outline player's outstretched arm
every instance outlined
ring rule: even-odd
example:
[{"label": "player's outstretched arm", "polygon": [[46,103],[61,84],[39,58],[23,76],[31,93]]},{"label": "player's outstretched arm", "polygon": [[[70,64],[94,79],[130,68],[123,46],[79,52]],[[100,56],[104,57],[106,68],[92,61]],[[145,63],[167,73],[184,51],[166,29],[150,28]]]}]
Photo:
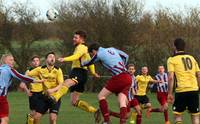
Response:
[{"label": "player's outstretched arm", "polygon": [[83,55],[76,53],[78,54],[74,54],[70,56],[62,58],[58,58],[59,63],[60,62],[64,62],[77,60]]}]

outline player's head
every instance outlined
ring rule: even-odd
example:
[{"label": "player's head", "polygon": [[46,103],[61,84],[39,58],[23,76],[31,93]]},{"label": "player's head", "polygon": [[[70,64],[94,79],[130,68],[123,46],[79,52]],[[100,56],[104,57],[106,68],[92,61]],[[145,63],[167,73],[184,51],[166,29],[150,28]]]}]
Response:
[{"label": "player's head", "polygon": [[147,75],[148,73],[148,67],[147,66],[143,66],[141,70],[142,74],[143,75]]},{"label": "player's head", "polygon": [[133,64],[129,64],[128,67],[128,71],[131,75],[135,75],[134,74],[136,70],[135,69],[135,65]]},{"label": "player's head", "polygon": [[32,67],[36,67],[40,66],[40,57],[36,55],[34,55],[31,59],[31,65]]},{"label": "player's head", "polygon": [[1,59],[1,63],[4,64],[6,64],[10,66],[10,67],[14,67],[14,62],[15,64],[14,57],[10,54],[5,54],[3,55],[2,55]]},{"label": "player's head", "polygon": [[98,50],[100,46],[100,44],[98,43],[93,43],[89,46],[88,51],[92,56],[96,55]]},{"label": "player's head", "polygon": [[73,44],[76,45],[81,44],[79,43],[84,43],[86,39],[87,36],[85,31],[79,30],[75,32],[73,38]]},{"label": "player's head", "polygon": [[161,75],[162,74],[165,72],[165,69],[163,65],[159,65],[161,66],[158,66],[158,71]]},{"label": "player's head", "polygon": [[55,57],[55,53],[54,52],[51,52],[47,53],[45,57],[46,59],[46,64],[50,66],[53,66],[55,63],[56,58]]},{"label": "player's head", "polygon": [[176,40],[175,38],[174,45],[176,49],[176,51],[184,51],[185,49],[185,41],[183,39],[179,38],[177,38]]}]

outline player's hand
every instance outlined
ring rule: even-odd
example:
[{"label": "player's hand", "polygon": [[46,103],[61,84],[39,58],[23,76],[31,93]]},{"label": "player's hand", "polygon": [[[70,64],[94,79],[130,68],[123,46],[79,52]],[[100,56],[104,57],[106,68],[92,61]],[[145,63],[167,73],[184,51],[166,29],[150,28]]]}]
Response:
[{"label": "player's hand", "polygon": [[64,58],[58,58],[57,60],[60,62],[64,62]]},{"label": "player's hand", "polygon": [[32,94],[30,90],[27,90],[26,93],[28,96],[32,96]]},{"label": "player's hand", "polygon": [[50,94],[54,93],[54,90],[50,89],[46,90],[47,95],[52,95]]},{"label": "player's hand", "polygon": [[167,99],[168,103],[173,104],[174,100],[174,98],[172,94],[168,94],[168,98]]}]

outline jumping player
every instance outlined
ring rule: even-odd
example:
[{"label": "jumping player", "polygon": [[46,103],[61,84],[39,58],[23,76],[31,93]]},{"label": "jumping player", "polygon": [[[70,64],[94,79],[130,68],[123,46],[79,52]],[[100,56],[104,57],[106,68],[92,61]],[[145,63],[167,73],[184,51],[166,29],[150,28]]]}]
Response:
[{"label": "jumping player", "polygon": [[128,92],[132,82],[132,79],[130,75],[127,71],[126,66],[128,59],[128,55],[125,53],[117,49],[110,47],[112,48],[107,48],[99,47],[101,46],[97,43],[94,43],[89,46],[89,51],[93,56],[91,60],[82,64],[83,67],[88,66],[98,61],[100,61],[112,74],[113,75],[111,79],[108,80],[106,85],[103,88],[98,95],[100,109],[104,118],[104,120],[103,124],[109,124],[110,122],[110,117],[108,106],[106,99],[109,95],[113,93],[117,94],[120,107],[120,124],[124,124],[126,123],[127,109],[127,98]]},{"label": "jumping player", "polygon": [[72,60],[72,69],[70,73],[69,77],[70,78],[65,80],[62,88],[57,92],[51,95],[54,100],[56,101],[68,91],[69,88],[71,92],[71,101],[72,105],[81,109],[87,112],[94,113],[98,112],[96,108],[91,105],[87,102],[79,99],[80,95],[80,94],[84,92],[84,87],[88,79],[88,68],[89,68],[90,72],[96,77],[99,77],[99,75],[95,73],[95,66],[93,65],[91,65],[88,67],[81,67],[81,62],[87,61],[91,59],[91,58],[88,52],[88,48],[85,44],[86,37],[86,33],[83,31],[76,31],[73,38],[73,43],[75,47],[75,49],[73,55],[63,58],[59,58],[58,61],[63,62],[71,62]]},{"label": "jumping player", "polygon": [[[127,119],[130,116],[131,116],[130,119],[130,124],[134,124],[135,122],[135,117],[136,119],[136,124],[141,124],[142,120],[142,114],[141,109],[139,103],[136,98],[134,98],[135,93],[136,95],[137,89],[137,85],[134,74],[135,72],[135,68],[134,64],[129,64],[128,67],[128,71],[129,73],[132,77],[132,84],[129,90],[128,97],[129,102],[128,100]],[[120,118],[120,113],[117,113],[110,110],[110,115],[115,117]],[[132,112],[131,115],[130,114],[132,106],[133,107],[135,107],[133,108],[137,111],[136,112]]]}]

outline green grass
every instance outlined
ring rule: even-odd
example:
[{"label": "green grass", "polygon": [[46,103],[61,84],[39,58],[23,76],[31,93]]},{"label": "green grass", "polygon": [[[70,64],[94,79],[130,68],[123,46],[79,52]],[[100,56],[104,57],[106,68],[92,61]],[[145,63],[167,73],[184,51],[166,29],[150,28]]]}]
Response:
[{"label": "green grass", "polygon": [[[75,108],[70,105],[70,97],[71,96],[67,95],[63,97],[59,115],[58,114],[58,119],[57,124],[94,124],[93,114],[87,113],[79,109]],[[28,106],[28,100],[27,96],[23,93],[17,92],[11,92],[8,97],[10,106],[10,124],[25,124],[26,116],[26,115],[29,111]],[[145,118],[145,116],[143,113],[143,117],[142,124],[164,124],[164,119],[163,114],[159,113],[153,113],[150,119]],[[96,98],[97,94],[93,93],[86,93],[81,96],[81,100],[82,99],[87,101],[96,107],[98,106],[98,102]],[[117,96],[113,95],[108,98],[109,107],[113,110],[116,111],[119,111],[117,106],[118,106],[116,97]],[[159,105],[156,99],[156,98],[155,94],[148,94],[149,97],[152,102],[153,106],[157,107]],[[184,114],[184,124],[189,124],[190,122],[190,117],[188,114]],[[44,116],[41,121],[41,124],[48,124],[48,115],[44,115]],[[116,119],[112,117],[111,119],[113,124],[118,124],[118,119]],[[172,116],[171,105],[169,109],[170,110],[169,114],[171,122],[172,120]],[[146,111],[142,112],[145,113],[145,112]]]}]

